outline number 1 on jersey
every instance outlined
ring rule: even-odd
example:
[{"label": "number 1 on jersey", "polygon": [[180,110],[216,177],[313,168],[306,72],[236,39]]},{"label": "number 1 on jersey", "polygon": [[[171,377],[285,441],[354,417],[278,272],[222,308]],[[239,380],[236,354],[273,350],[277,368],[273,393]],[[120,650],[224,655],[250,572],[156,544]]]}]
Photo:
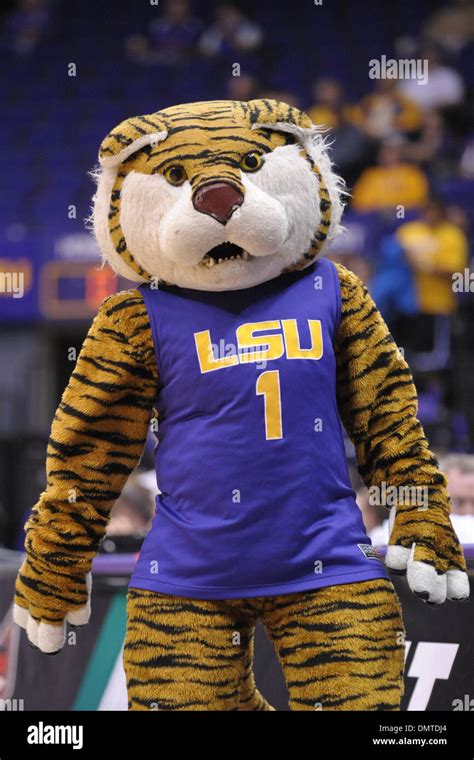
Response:
[{"label": "number 1 on jersey", "polygon": [[277,370],[263,372],[258,378],[256,384],[256,394],[264,396],[264,410],[266,439],[269,440],[281,439],[283,437],[282,428],[282,415],[279,371]]}]

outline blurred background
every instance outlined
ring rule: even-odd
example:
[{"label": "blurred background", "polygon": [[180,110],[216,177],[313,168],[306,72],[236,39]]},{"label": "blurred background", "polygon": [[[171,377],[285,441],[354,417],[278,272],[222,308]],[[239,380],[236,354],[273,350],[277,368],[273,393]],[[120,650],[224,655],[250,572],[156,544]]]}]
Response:
[{"label": "blurred background", "polygon": [[[275,97],[306,109],[314,122],[326,126],[333,141],[332,156],[351,193],[345,217],[346,234],[335,242],[330,255],[356,272],[367,284],[412,367],[420,398],[420,416],[430,441],[448,471],[456,528],[463,542],[474,544],[474,279],[470,241],[474,215],[474,5],[467,0],[395,0],[385,3],[369,0],[222,2],[187,0],[21,0],[3,3],[0,21],[0,84],[5,115],[1,121],[0,304],[0,547],[22,548],[22,524],[44,485],[45,452],[50,423],[91,320],[104,296],[129,285],[100,267],[97,246],[85,227],[94,186],[88,172],[95,164],[99,143],[112,126],[130,115],[158,110],[175,103],[205,99]],[[153,510],[150,442],[141,465],[117,503],[103,552],[134,552],[147,530]],[[383,57],[427,61],[429,77],[424,86],[412,79],[371,79],[369,61]],[[385,510],[370,504],[353,467],[353,450],[348,442],[347,451],[363,517],[377,544],[386,542]],[[23,275],[23,292],[14,292],[19,273]]]}]

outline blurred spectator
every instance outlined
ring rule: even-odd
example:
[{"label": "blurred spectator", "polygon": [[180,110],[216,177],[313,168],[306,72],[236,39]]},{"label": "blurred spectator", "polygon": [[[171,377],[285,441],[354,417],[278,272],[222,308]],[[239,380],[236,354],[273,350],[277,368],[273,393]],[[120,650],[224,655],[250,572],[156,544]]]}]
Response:
[{"label": "blurred spectator", "polygon": [[260,27],[254,22],[245,16],[239,8],[231,2],[225,2],[218,5],[215,12],[215,22],[203,32],[199,44],[200,51],[205,55],[211,57],[229,57],[238,61],[238,54],[253,52],[257,50],[261,44],[263,35]]},{"label": "blurred spectator", "polygon": [[461,230],[463,232],[467,239],[469,239],[470,225],[469,217],[464,208],[458,205],[453,204],[446,207],[446,219]]},{"label": "blurred spectator", "polygon": [[433,179],[437,179],[453,175],[459,156],[459,148],[458,141],[446,130],[442,116],[437,110],[429,110],[424,114],[423,124],[420,134],[417,140],[406,144],[404,151],[405,156],[410,160],[420,165]]},{"label": "blurred spectator", "polygon": [[325,77],[316,80],[313,84],[312,91],[314,103],[307,111],[308,115],[314,124],[324,126],[330,128],[335,128],[339,121],[339,115],[341,110],[348,109],[344,102],[344,94],[342,86],[337,80]]},{"label": "blurred spectator", "polygon": [[338,113],[334,114],[334,126],[329,132],[331,142],[331,158],[337,171],[344,179],[348,187],[352,187],[369,161],[372,153],[371,142],[363,132],[351,121],[347,117],[345,110],[341,109]]},{"label": "blurred spectator", "polygon": [[[376,271],[370,285],[370,292],[384,318],[389,324],[395,338],[399,343],[399,326],[400,318],[404,319],[408,317],[412,318],[419,310],[414,274],[408,262],[404,249],[395,235],[390,235],[381,241],[378,255]],[[400,337],[400,345],[403,338]]]},{"label": "blurred spectator", "polygon": [[[474,323],[474,292],[467,292],[460,299],[460,325],[461,329],[457,346],[457,352],[454,360],[455,372],[455,381],[453,391],[453,395],[458,412],[462,414],[466,423],[467,435],[467,448],[474,453],[474,396],[471,383],[465,379],[474,377],[474,331],[472,327]],[[470,263],[469,271],[474,273],[474,258]]]},{"label": "blurred spectator", "polygon": [[387,542],[387,529],[385,522],[387,519],[388,511],[387,507],[370,503],[368,488],[362,487],[356,493],[356,501],[362,513],[362,517],[365,528],[374,546],[384,546]]},{"label": "blurred spectator", "polygon": [[257,91],[258,83],[257,78],[249,74],[241,74],[238,76],[230,76],[227,80],[226,95],[229,99],[243,101],[248,101],[257,97]]},{"label": "blurred spectator", "polygon": [[283,102],[295,107],[300,108],[301,106],[297,95],[293,92],[277,89],[266,89],[259,92],[258,95],[259,98],[263,98],[272,99]]},{"label": "blurred spectator", "polygon": [[471,134],[467,142],[466,143],[461,156],[459,166],[459,173],[462,178],[470,180],[474,179],[474,134]]},{"label": "blurred spectator", "polygon": [[201,22],[191,15],[189,0],[166,0],[165,6],[162,17],[151,22],[147,36],[141,35],[132,35],[126,42],[127,53],[134,61],[143,64],[151,64],[158,63],[169,67],[185,65],[195,50],[202,28]]},{"label": "blurred spectator", "polygon": [[50,3],[45,0],[19,0],[16,9],[10,12],[6,18],[2,32],[3,45],[19,55],[26,55],[31,53],[44,35],[51,21],[51,12]]},{"label": "blurred spectator", "polygon": [[446,455],[441,461],[440,466],[442,470],[446,475],[448,479],[450,496],[452,504],[452,513],[456,515],[471,515],[474,519],[474,455],[458,453]]},{"label": "blurred spectator", "polygon": [[376,211],[387,209],[394,209],[398,206],[403,206],[407,209],[417,208],[423,205],[427,197],[428,185],[425,175],[418,167],[408,164],[402,160],[404,142],[393,139],[384,143],[380,148],[377,166],[367,168],[356,183],[353,190],[353,205],[356,210],[361,212]]},{"label": "blurred spectator", "polygon": [[[152,494],[140,484],[138,473],[133,473],[130,477],[119,498],[115,503],[112,511],[105,538],[101,550],[107,553],[123,550],[123,546],[128,551],[134,542],[140,543],[149,531],[154,514],[154,502]],[[131,541],[123,541],[128,537]]]},{"label": "blurred spectator", "polygon": [[457,53],[465,47],[469,42],[474,41],[474,5],[472,0],[451,0],[446,6],[436,11],[426,24],[424,28],[424,33],[429,39],[450,52]]},{"label": "blurred spectator", "polygon": [[474,456],[467,454],[449,454],[440,460],[440,468],[446,474],[448,483],[448,490],[452,505],[451,520],[455,531],[462,544],[474,544]]},{"label": "blurred spectator", "polygon": [[376,139],[386,139],[398,133],[410,133],[418,130],[421,125],[422,114],[417,104],[401,92],[398,88],[397,79],[377,79],[374,91],[362,98],[358,105],[351,110],[351,116],[355,123],[370,137]]},{"label": "blurred spectator", "polygon": [[456,272],[462,272],[468,263],[468,247],[466,238],[462,230],[447,219],[445,206],[441,200],[432,197],[426,205],[421,219],[403,224],[397,231],[396,236],[403,248],[416,278],[420,312],[425,315],[451,315],[456,312],[458,304],[453,288],[452,275]]},{"label": "blurred spectator", "polygon": [[344,101],[344,93],[340,83],[333,79],[327,78],[320,78],[313,83],[313,90],[314,104],[307,112],[313,123],[330,129],[330,136],[332,140],[331,151],[331,156],[337,170],[344,178],[348,186],[352,186],[362,170],[366,166],[370,156],[370,142],[358,126],[350,120],[350,110]]},{"label": "blurred spectator", "polygon": [[[6,546],[7,533],[8,521],[7,512],[4,503],[0,500],[0,547]],[[18,547],[20,551],[23,549],[23,542]],[[22,541],[24,541],[24,532],[22,532],[21,537]]]},{"label": "blurred spectator", "polygon": [[128,37],[125,42],[125,50],[127,55],[133,62],[145,65],[150,62],[151,53],[150,55],[148,38],[142,34],[133,34]]},{"label": "blurred spectator", "polygon": [[403,80],[400,84],[400,89],[403,94],[417,104],[423,110],[442,108],[458,105],[462,101],[464,94],[464,86],[462,78],[456,70],[444,64],[441,55],[434,46],[421,51],[420,58],[427,61],[428,71],[428,81],[424,84],[414,78]]},{"label": "blurred spectator", "polygon": [[371,275],[371,269],[370,262],[366,254],[365,245],[366,234],[364,229],[360,224],[350,222],[345,225],[343,234],[339,235],[332,241],[327,255],[333,262],[341,264],[353,272],[365,283],[369,282]]},{"label": "blurred spectator", "polygon": [[149,530],[154,513],[153,504],[153,500],[149,492],[132,482],[126,485],[121,495],[113,507],[107,530],[107,536],[126,535],[136,535],[145,536]]}]

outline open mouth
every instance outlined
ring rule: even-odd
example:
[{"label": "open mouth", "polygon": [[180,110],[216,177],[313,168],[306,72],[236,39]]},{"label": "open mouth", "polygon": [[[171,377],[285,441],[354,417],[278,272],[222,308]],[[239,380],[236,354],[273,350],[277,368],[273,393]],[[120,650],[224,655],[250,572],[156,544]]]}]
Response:
[{"label": "open mouth", "polygon": [[201,261],[200,264],[204,266],[211,267],[222,262],[232,260],[247,260],[250,258],[250,254],[242,249],[241,247],[229,242],[225,242],[211,249],[204,257]]}]

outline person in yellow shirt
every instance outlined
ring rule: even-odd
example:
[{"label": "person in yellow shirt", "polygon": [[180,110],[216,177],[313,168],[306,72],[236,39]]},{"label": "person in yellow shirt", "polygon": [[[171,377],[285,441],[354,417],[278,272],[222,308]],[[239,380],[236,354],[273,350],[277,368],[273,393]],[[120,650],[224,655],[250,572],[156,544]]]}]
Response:
[{"label": "person in yellow shirt", "polygon": [[338,127],[341,112],[346,113],[348,109],[344,102],[344,93],[341,85],[337,80],[327,77],[322,77],[314,82],[312,90],[314,101],[314,105],[309,108],[307,112],[309,117],[313,123],[331,129]]},{"label": "person in yellow shirt", "polygon": [[397,132],[410,133],[420,129],[422,122],[422,112],[414,102],[398,90],[398,81],[394,79],[381,79],[376,82],[374,91],[364,97],[351,110],[350,116],[355,123],[366,132],[369,137],[376,139],[383,139],[388,138]]},{"label": "person in yellow shirt", "polygon": [[419,306],[421,313],[431,315],[453,315],[457,310],[458,303],[453,287],[452,275],[456,272],[462,272],[468,265],[468,243],[462,230],[447,219],[444,205],[441,200],[431,198],[426,205],[421,219],[403,224],[398,229],[396,235],[405,253],[406,258],[415,275]]},{"label": "person in yellow shirt", "polygon": [[402,158],[403,142],[397,139],[385,142],[380,148],[378,166],[366,168],[353,187],[353,195],[352,204],[356,211],[364,212],[391,210],[396,211],[398,206],[403,206],[407,209],[422,207],[426,201],[428,193],[428,182],[423,172],[418,167],[404,162]]}]

